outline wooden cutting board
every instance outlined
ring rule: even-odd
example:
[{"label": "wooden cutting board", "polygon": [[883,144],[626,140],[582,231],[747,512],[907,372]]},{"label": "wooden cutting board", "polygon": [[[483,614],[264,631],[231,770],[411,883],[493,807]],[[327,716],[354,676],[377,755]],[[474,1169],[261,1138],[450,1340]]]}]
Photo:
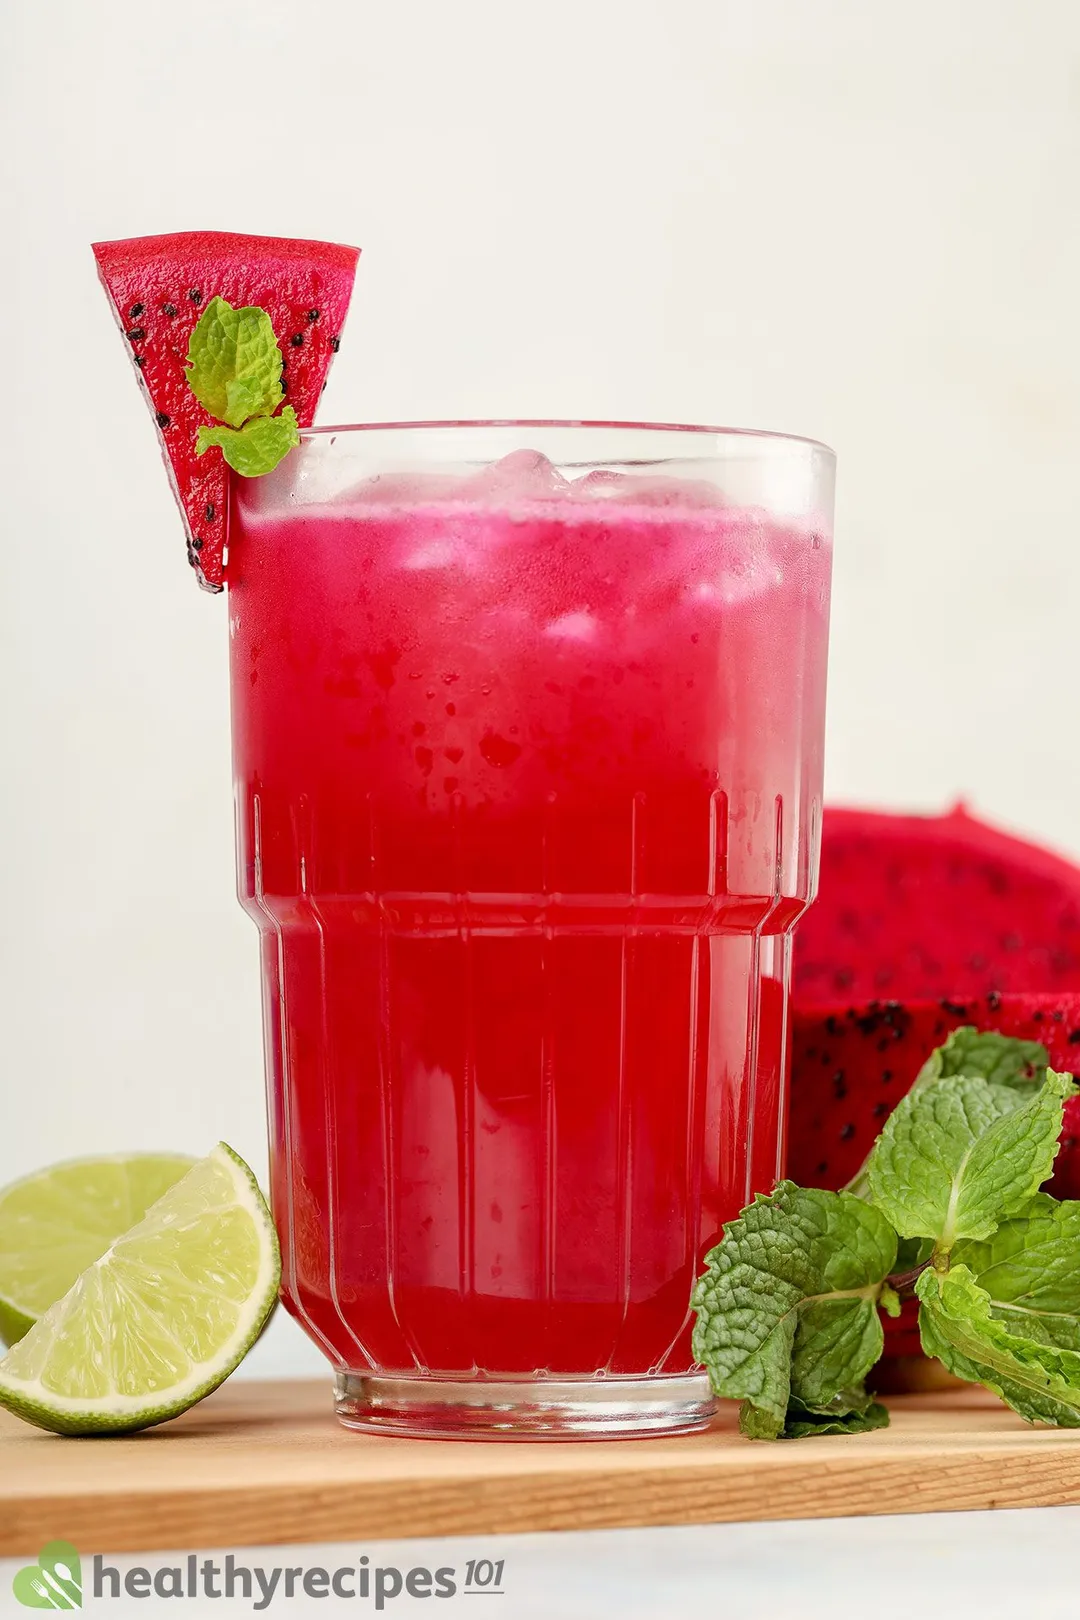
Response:
[{"label": "wooden cutting board", "polygon": [[983,1391],[971,1390],[891,1398],[892,1426],[883,1432],[773,1444],[747,1442],[735,1431],[733,1406],[706,1433],[667,1440],[550,1444],[447,1443],[369,1437],[344,1431],[332,1415],[330,1388],[321,1382],[235,1382],[172,1424],[130,1438],[74,1440],[45,1435],[0,1412],[0,1555],[34,1555],[49,1539],[65,1538],[85,1551],[116,1552],[607,1527],[1080,1503],[1080,1431],[1033,1430]]}]

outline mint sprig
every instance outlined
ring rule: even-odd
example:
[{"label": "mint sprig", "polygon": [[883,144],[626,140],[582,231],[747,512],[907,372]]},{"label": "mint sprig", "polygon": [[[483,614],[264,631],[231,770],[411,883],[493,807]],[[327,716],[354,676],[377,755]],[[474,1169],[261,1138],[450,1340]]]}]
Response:
[{"label": "mint sprig", "polygon": [[300,440],[296,416],[292,406],[282,406],[283,359],[268,313],[255,305],[235,309],[224,299],[216,296],[209,301],[190,337],[187,360],[187,383],[197,400],[222,425],[200,426],[196,435],[196,455],[201,456],[217,445],[230,466],[243,477],[257,477],[271,471]]},{"label": "mint sprig", "polygon": [[1077,1091],[1071,1077],[1049,1070],[1046,1051],[1036,1044],[963,1028],[935,1052],[888,1121],[857,1181],[857,1191],[829,1192],[785,1182],[744,1209],[709,1255],[691,1301],[697,1316],[693,1346],[719,1396],[741,1400],[740,1427],[750,1438],[800,1438],[810,1434],[855,1433],[887,1423],[887,1413],[864,1389],[884,1344],[879,1312],[899,1311],[898,1289],[918,1297],[922,1346],[961,1378],[987,1386],[1028,1420],[1080,1427],[1080,1203],[1060,1203],[1038,1189],[1051,1173],[1066,1099]]}]

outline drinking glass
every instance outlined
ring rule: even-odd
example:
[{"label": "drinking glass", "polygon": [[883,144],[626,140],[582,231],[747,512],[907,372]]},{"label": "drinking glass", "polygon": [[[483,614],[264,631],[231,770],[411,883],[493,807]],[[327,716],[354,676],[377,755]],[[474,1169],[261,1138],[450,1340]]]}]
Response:
[{"label": "drinking glass", "polygon": [[701,1427],[712,1413],[711,1393],[691,1350],[690,1292],[706,1251],[755,1191],[770,1189],[783,1165],[789,959],[793,927],[814,893],[818,854],[831,544],[833,453],[807,439],[713,428],[565,422],[482,422],[312,429],[273,474],[234,486],[228,567],[240,896],[261,932],[274,1210],[283,1248],[283,1300],[335,1367],[338,1415],[354,1428],[428,1436],[563,1438],[650,1435]]}]

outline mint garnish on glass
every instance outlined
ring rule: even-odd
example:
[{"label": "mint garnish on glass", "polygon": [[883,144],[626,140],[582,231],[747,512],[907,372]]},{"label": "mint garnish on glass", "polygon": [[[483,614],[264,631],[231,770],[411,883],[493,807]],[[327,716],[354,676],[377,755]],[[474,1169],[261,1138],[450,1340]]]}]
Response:
[{"label": "mint garnish on glass", "polygon": [[198,427],[195,453],[200,456],[216,445],[229,465],[243,477],[256,477],[271,471],[300,440],[294,407],[282,404],[283,357],[267,312],[255,306],[234,309],[224,298],[211,298],[189,339],[187,381],[197,400],[221,425]]},{"label": "mint garnish on glass", "polygon": [[1080,1202],[1058,1202],[1038,1189],[1053,1170],[1065,1099],[1077,1091],[1071,1078],[1047,1069],[1047,1052],[1037,1044],[962,1028],[935,1052],[890,1118],[851,1190],[802,1189],[787,1180],[743,1210],[708,1256],[692,1300],[697,1316],[693,1347],[718,1396],[741,1400],[740,1427],[751,1438],[796,1438],[815,1433],[852,1433],[887,1424],[887,1412],[866,1393],[865,1382],[884,1347],[880,1311],[896,1315],[902,1290],[917,1296],[922,1347],[962,1380],[984,1384],[1027,1420],[1080,1428]]}]

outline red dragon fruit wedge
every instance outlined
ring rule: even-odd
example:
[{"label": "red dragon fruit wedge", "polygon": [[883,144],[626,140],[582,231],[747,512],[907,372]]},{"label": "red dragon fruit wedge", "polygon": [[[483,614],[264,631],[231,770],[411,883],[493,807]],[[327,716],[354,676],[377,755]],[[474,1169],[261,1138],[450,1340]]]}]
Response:
[{"label": "red dragon fruit wedge", "polygon": [[[967,1024],[1043,1044],[1053,1068],[1071,1073],[1080,1068],[1080,990],[1049,995],[991,993],[963,1001],[953,1000],[873,1003],[856,1007],[796,1008],[793,1019],[791,1100],[788,1147],[788,1173],[802,1185],[840,1187],[855,1177],[889,1113],[909,1088],[926,1059],[954,1028]],[[1064,1126],[1052,1190],[1059,1196],[1080,1197],[1080,1097],[1066,1102]]]},{"label": "red dragon fruit wedge", "polygon": [[960,998],[1002,991],[1045,993],[1060,989],[1080,989],[1080,869],[1055,854],[984,824],[959,806],[943,817],[903,816],[830,808],[824,814],[819,898],[800,926],[795,954],[793,995],[796,1006],[867,1003],[871,1000]]},{"label": "red dragon fruit wedge", "polygon": [[[841,1187],[856,1174],[893,1107],[910,1087],[927,1056],[962,1023],[1040,1042],[1047,1048],[1052,1066],[1069,1073],[1080,1068],[1080,870],[1052,853],[986,825],[959,808],[939,818],[828,809],[824,816],[820,897],[800,927],[795,949],[788,1173],[803,1185]],[[1059,1197],[1080,1197],[1080,1099],[1068,1103],[1052,1190]],[[906,1310],[900,1322],[887,1324],[887,1352],[896,1356],[920,1349],[913,1311]]]},{"label": "red dragon fruit wedge", "polygon": [[228,510],[228,468],[217,450],[196,458],[196,430],[212,420],[188,388],[186,366],[189,338],[207,302],[217,295],[235,307],[254,305],[266,310],[285,360],[284,401],[294,408],[300,427],[310,426],[340,337],[351,296],[359,250],[345,245],[215,232],[191,232],[95,244],[94,251],[100,273],[149,401],[175,493],[185,519],[189,560],[204,588],[219,592],[223,586]]}]

